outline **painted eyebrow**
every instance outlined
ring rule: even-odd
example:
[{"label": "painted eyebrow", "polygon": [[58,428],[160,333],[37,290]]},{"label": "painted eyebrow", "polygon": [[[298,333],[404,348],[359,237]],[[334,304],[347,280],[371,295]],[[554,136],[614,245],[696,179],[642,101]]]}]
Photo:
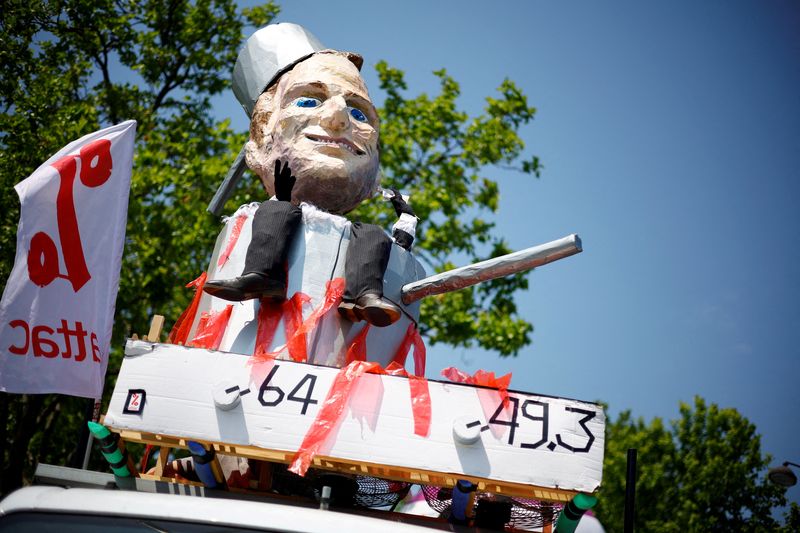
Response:
[{"label": "painted eyebrow", "polygon": [[361,94],[349,91],[344,94],[345,101],[350,105],[356,105],[364,112],[373,116],[372,118],[377,118],[377,113],[371,101]]},{"label": "painted eyebrow", "polygon": [[[310,96],[321,96],[326,99],[330,97],[327,84],[320,82],[315,82],[299,82],[289,86],[284,93],[284,98],[288,97],[290,101],[306,92]],[[363,94],[351,91],[346,91],[343,96],[348,105],[353,105],[358,106],[361,110],[367,114],[371,122],[377,121],[378,115],[373,103]],[[286,105],[287,102],[282,105]]]},{"label": "painted eyebrow", "polygon": [[287,95],[294,96],[297,92],[301,92],[306,90],[310,90],[314,94],[319,94],[327,96],[327,86],[320,82],[306,82],[302,83],[297,83],[292,85],[286,89],[284,94]]}]

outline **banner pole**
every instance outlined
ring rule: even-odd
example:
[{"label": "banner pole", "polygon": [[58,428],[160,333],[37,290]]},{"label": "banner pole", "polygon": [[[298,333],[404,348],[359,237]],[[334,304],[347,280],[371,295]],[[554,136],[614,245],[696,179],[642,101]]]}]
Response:
[{"label": "banner pole", "polygon": [[[93,442],[93,437],[86,424],[84,422],[81,432],[79,447],[85,439],[86,443],[81,468],[84,470],[88,469],[88,465],[91,453]],[[90,421],[96,422],[99,420],[102,392],[100,397],[93,400],[92,401],[90,414],[87,410],[87,422]]]},{"label": "banner pole", "polygon": [[637,470],[637,448],[629,448],[627,451],[626,476],[624,512],[624,533],[634,533],[635,513],[636,472]]}]

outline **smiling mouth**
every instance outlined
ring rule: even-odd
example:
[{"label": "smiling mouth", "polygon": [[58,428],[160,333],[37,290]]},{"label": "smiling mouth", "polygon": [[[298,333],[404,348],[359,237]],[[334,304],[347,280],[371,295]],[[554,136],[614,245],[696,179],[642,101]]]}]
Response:
[{"label": "smiling mouth", "polygon": [[355,155],[363,155],[366,153],[359,148],[352,142],[344,138],[332,138],[330,137],[312,134],[305,134],[306,137],[314,142],[326,145],[342,147]]}]

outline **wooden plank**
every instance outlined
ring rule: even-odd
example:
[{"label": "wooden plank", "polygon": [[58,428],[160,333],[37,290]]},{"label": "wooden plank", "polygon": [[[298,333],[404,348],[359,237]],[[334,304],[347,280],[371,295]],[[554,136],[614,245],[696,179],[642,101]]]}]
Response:
[{"label": "wooden plank", "polygon": [[[546,488],[509,482],[503,482],[459,474],[450,475],[429,471],[361,462],[354,462],[331,457],[317,456],[314,462],[316,468],[350,474],[365,475],[398,481],[447,487],[454,487],[459,479],[465,479],[478,485],[478,491],[553,502],[569,502],[578,492],[565,490]],[[203,442],[204,445],[213,446],[218,453],[271,462],[290,463],[294,454],[276,450],[270,450],[249,446],[233,445],[218,443]],[[187,448],[186,440],[181,438],[126,430],[119,431],[111,427],[109,429],[119,433],[123,440],[159,446],[168,446],[182,448]]]},{"label": "wooden plank", "polygon": [[164,471],[167,465],[168,460],[171,448],[162,445],[159,449],[159,454],[154,471],[154,475],[159,478],[164,477]]},{"label": "wooden plank", "polygon": [[264,461],[259,461],[257,467],[258,465],[258,483],[257,488],[260,490],[269,490],[272,485],[272,464],[268,462]]},{"label": "wooden plank", "polygon": [[151,321],[150,330],[145,339],[150,342],[160,342],[160,338],[163,326],[165,321],[165,317],[161,315],[154,315]]},{"label": "wooden plank", "polygon": [[227,487],[227,482],[224,473],[219,462],[218,455],[217,457],[216,453],[211,463],[211,469],[215,479],[221,487]]}]

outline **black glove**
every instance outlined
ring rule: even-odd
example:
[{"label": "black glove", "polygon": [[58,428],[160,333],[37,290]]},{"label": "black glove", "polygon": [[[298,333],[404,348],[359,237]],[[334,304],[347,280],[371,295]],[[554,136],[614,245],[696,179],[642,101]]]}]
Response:
[{"label": "black glove", "polygon": [[390,189],[394,194],[394,195],[390,200],[393,206],[398,217],[404,213],[416,217],[415,213],[409,204],[405,201],[400,193],[397,189],[394,188]]},{"label": "black glove", "polygon": [[275,166],[274,179],[275,195],[279,201],[291,201],[291,195],[296,179],[291,173],[288,163],[287,161],[281,170],[281,160],[275,160]]}]

